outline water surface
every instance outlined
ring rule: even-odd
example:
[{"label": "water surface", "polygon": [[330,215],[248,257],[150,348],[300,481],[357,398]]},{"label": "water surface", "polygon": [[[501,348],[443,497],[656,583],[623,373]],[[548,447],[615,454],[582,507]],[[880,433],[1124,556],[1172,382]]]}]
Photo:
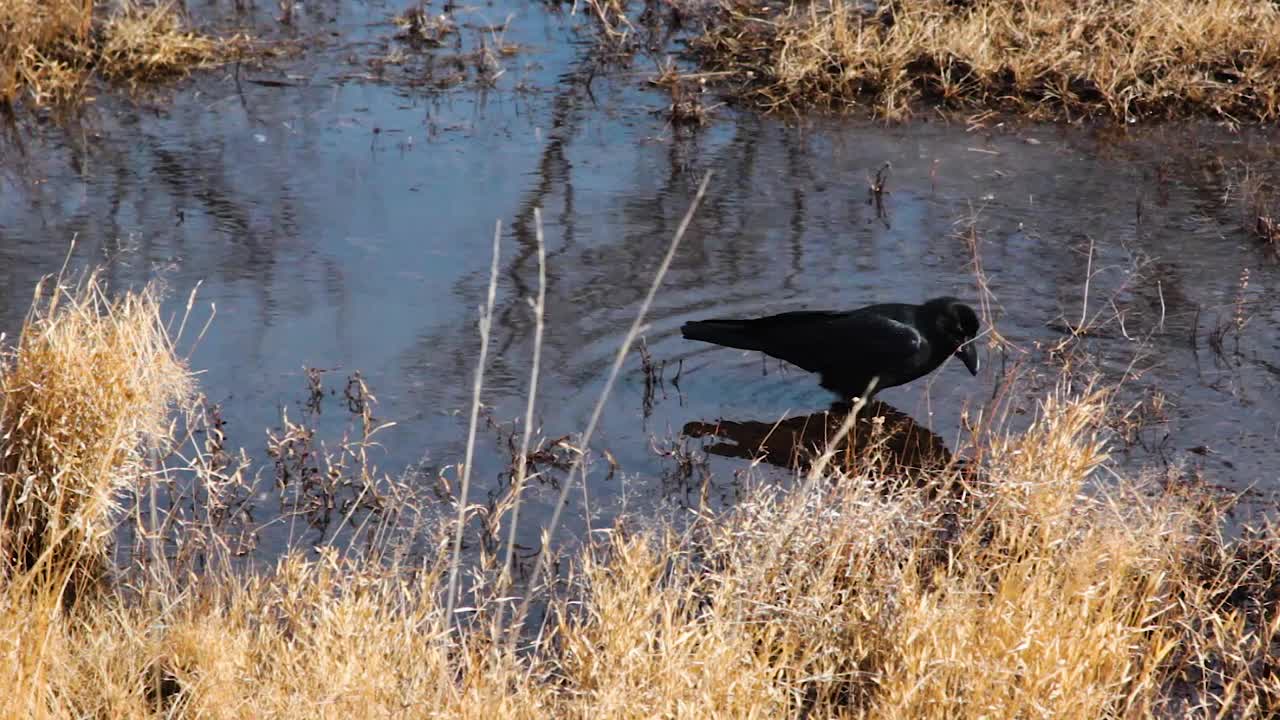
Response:
[{"label": "water surface", "polygon": [[[395,4],[308,2],[292,28],[279,29],[270,15],[205,18],[223,24],[246,23],[301,42],[308,52],[261,67],[225,68],[185,83],[169,98],[129,101],[107,98],[71,127],[25,121],[0,160],[0,329],[17,331],[36,279],[59,268],[73,238],[72,265],[102,264],[119,288],[165,277],[176,312],[197,282],[204,315],[217,313],[191,359],[210,398],[223,406],[231,441],[261,455],[265,430],[302,413],[306,367],[324,368],[326,387],[340,390],[348,374],[359,368],[379,398],[378,416],[397,424],[381,435],[381,467],[428,481],[462,459],[494,224],[502,223],[497,305],[483,398],[487,417],[504,426],[523,414],[534,326],[526,300],[538,287],[532,210],[542,208],[548,253],[547,328],[538,410],[539,434],[554,439],[583,429],[617,349],[703,172],[715,178],[657,298],[643,340],[667,382],[648,398],[639,354],[630,356],[593,445],[609,451],[619,469],[595,461],[588,486],[595,528],[624,508],[641,514],[688,499],[671,484],[679,463],[657,450],[701,445],[679,437],[686,422],[765,421],[822,410],[830,400],[812,377],[756,355],[684,342],[677,330],[688,319],[926,299],[943,293],[987,300],[1006,352],[989,347],[985,371],[973,379],[954,361],[926,380],[880,396],[953,444],[961,435],[961,412],[975,414],[991,400],[999,372],[1015,367],[1027,376],[1013,405],[1029,417],[1059,358],[1049,351],[1084,314],[1095,326],[1078,344],[1104,382],[1123,381],[1122,402],[1160,408],[1137,435],[1112,444],[1124,463],[1184,478],[1197,473],[1267,508],[1278,485],[1280,307],[1269,299],[1278,278],[1275,259],[1242,228],[1241,211],[1222,194],[1239,163],[1274,164],[1268,136],[1193,125],[1113,132],[1074,127],[923,121],[890,127],[857,120],[770,118],[723,108],[703,131],[671,128],[660,112],[668,99],[645,86],[645,60],[623,69],[598,69],[573,16],[500,0],[463,12],[462,50],[402,47],[393,39]],[[501,431],[485,427],[481,437],[473,498],[497,494],[510,458]],[[499,40],[516,48],[493,81],[431,58],[491,45]],[[533,546],[556,491],[541,484],[531,492],[520,535]],[[746,460],[710,456],[715,497],[729,499]],[[888,193],[872,203],[868,177],[890,162]],[[279,549],[289,535],[278,526],[263,531],[263,549]],[[588,527],[576,492],[568,527],[578,535]],[[343,414],[332,401],[320,424],[337,433]],[[406,65],[369,64],[397,50],[410,54]],[[466,76],[446,88],[440,64]],[[986,287],[979,291],[972,236]]]}]

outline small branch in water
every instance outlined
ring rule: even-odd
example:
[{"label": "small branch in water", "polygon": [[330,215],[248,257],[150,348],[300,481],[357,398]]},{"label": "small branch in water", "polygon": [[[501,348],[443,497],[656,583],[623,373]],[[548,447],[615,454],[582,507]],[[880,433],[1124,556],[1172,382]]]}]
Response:
[{"label": "small branch in water", "polygon": [[874,177],[868,177],[869,192],[868,203],[873,205],[876,211],[877,218],[884,222],[885,226],[889,227],[883,202],[883,197],[887,192],[886,188],[891,162],[885,161],[877,171]]},{"label": "small branch in water", "polygon": [[873,177],[868,177],[868,181],[870,192],[877,198],[885,193],[891,164],[889,161],[885,161],[877,171]]},{"label": "small branch in water", "polygon": [[1073,332],[1077,334],[1084,330],[1087,318],[1088,300],[1092,275],[1092,262],[1094,250],[1094,241],[1091,236],[1087,261],[1086,276],[1084,287],[1081,317],[1079,322]]}]

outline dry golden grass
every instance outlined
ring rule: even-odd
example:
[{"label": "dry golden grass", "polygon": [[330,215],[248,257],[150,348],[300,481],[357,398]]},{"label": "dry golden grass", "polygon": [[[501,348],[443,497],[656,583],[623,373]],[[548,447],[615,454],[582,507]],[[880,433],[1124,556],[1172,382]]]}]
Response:
[{"label": "dry golden grass", "polygon": [[171,410],[190,396],[193,387],[185,368],[174,355],[160,318],[158,300],[153,287],[111,301],[97,275],[89,275],[76,286],[64,286],[60,278],[39,285],[16,347],[6,352],[0,365],[0,484],[4,555],[13,571],[52,582],[74,596],[101,568],[116,521],[113,515],[118,495],[141,476],[145,453],[158,448],[169,433]]},{"label": "dry golden grass", "polygon": [[127,0],[105,22],[102,33],[105,39],[99,50],[98,66],[108,79],[132,83],[153,82],[183,75],[192,69],[211,66],[224,56],[225,46],[217,40],[189,30],[171,2],[148,8],[141,5],[135,0]]},{"label": "dry golden grass", "polygon": [[1042,118],[1077,118],[1097,115],[1125,121],[1203,114],[1234,121],[1273,121],[1280,115],[1280,8],[1269,0],[1012,0],[893,0],[873,14],[845,1],[770,3],[724,0],[694,43],[695,53],[707,67],[733,73],[728,84],[753,103],[771,109],[790,109],[818,105],[842,110],[865,109],[888,119],[905,118],[927,102],[960,109],[1004,109]]},{"label": "dry golden grass", "polygon": [[1143,717],[1201,706],[1197,713],[1267,718],[1277,710],[1276,535],[1230,546],[1212,534],[1217,518],[1193,494],[1157,497],[1124,482],[1098,495],[1084,489],[1087,473],[1105,459],[1090,431],[1103,407],[1096,397],[1051,399],[1035,429],[993,446],[990,482],[963,507],[936,507],[914,489],[887,497],[852,478],[790,492],[762,489],[724,517],[706,518],[681,535],[666,527],[630,535],[619,529],[606,547],[577,556],[567,590],[551,602],[547,631],[531,650],[516,657],[491,639],[493,604],[453,636],[439,631],[443,560],[410,575],[360,561],[286,559],[264,576],[215,575],[167,590],[160,606],[107,595],[73,620],[10,593],[0,615],[10,675],[1,678],[12,711],[30,716],[193,717],[394,717],[431,712],[447,717],[794,717],[807,710],[814,717]]},{"label": "dry golden grass", "polygon": [[[409,564],[391,547],[347,557],[333,550],[284,557],[271,568],[250,573],[216,561],[193,573],[174,563],[121,572],[129,580],[66,606],[54,579],[16,563],[0,591],[0,715],[7,717],[608,717],[1135,718],[1168,715],[1272,718],[1280,708],[1280,535],[1270,528],[1230,542],[1220,535],[1224,503],[1193,487],[1173,489],[1110,474],[1103,433],[1107,394],[1060,389],[1046,397],[1029,429],[978,439],[980,467],[940,469],[925,483],[886,483],[837,471],[789,489],[763,484],[723,514],[699,513],[683,530],[665,522],[620,521],[607,540],[568,555],[556,590],[506,588],[498,566],[477,573],[452,623],[443,622],[442,591],[450,568],[453,531],[447,521],[428,535],[424,561]],[[173,354],[149,291],[110,302],[92,277],[75,289],[39,295],[22,339],[4,364],[5,499],[24,489],[29,499],[6,517],[5,530],[22,534],[33,507],[53,527],[74,528],[44,544],[79,568],[101,555],[116,491],[138,480],[139,451],[167,433],[166,415],[190,390],[187,374]],[[536,592],[546,612],[509,645],[498,628],[512,608],[509,595]]]},{"label": "dry golden grass", "polygon": [[[1039,422],[1024,435],[996,440],[990,449],[989,477],[960,507],[929,503],[921,490],[907,489],[886,498],[855,478],[813,492],[763,493],[702,528],[695,542],[650,536],[623,541],[607,563],[587,561],[582,604],[558,630],[570,662],[564,675],[594,692],[590,712],[640,717],[658,715],[784,717],[806,710],[816,717],[1146,717],[1155,710],[1171,710],[1179,692],[1216,710],[1222,688],[1233,686],[1237,694],[1224,704],[1260,718],[1276,710],[1278,684],[1273,644],[1279,639],[1274,598],[1245,612],[1223,604],[1223,586],[1239,586],[1246,562],[1216,554],[1211,582],[1201,572],[1205,542],[1222,549],[1221,542],[1202,533],[1211,513],[1188,497],[1154,497],[1123,481],[1100,494],[1086,493],[1085,478],[1106,458],[1092,432],[1104,408],[1101,394],[1080,398],[1050,397]],[[1265,581],[1275,583],[1276,536],[1268,535]],[[1208,665],[1216,676],[1202,688],[1192,686]],[[1262,600],[1257,584],[1241,595]],[[1217,659],[1226,654],[1235,659],[1226,671]]]},{"label": "dry golden grass", "polygon": [[95,74],[132,85],[155,82],[182,76],[194,69],[213,66],[230,55],[236,42],[213,39],[188,29],[174,2],[147,4],[134,0],[120,0],[108,3],[91,0],[0,0],[0,102],[10,103],[25,98],[37,106],[73,103],[85,100],[88,83]]},{"label": "dry golden grass", "polygon": [[27,92],[37,104],[46,104],[71,94],[78,94],[86,63],[78,50],[88,42],[92,26],[93,0],[3,0],[0,4],[0,76],[0,99],[11,101]]}]

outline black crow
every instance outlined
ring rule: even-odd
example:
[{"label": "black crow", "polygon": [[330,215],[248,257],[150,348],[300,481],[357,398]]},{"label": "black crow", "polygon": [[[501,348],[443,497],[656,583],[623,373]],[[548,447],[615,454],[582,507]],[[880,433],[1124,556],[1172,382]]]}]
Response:
[{"label": "black crow", "polygon": [[864,395],[873,378],[878,379],[871,396],[881,389],[901,385],[921,377],[936,369],[952,354],[959,356],[972,375],[978,373],[979,363],[974,340],[981,326],[973,308],[952,297],[939,297],[921,304],[877,304],[846,312],[822,311],[796,311],[755,319],[717,319],[689,322],[681,327],[683,337],[741,349],[760,351],[811,372],[820,373],[821,385],[846,401]]}]

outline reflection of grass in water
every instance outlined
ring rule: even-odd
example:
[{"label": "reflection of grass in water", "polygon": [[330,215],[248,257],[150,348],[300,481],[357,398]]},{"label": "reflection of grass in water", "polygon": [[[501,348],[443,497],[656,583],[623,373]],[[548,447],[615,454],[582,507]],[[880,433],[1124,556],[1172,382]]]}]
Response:
[{"label": "reflection of grass in water", "polygon": [[[268,569],[245,573],[217,560],[232,548],[210,508],[175,502],[160,524],[172,533],[163,548],[116,572],[125,580],[64,609],[56,576],[11,562],[0,593],[1,689],[7,714],[18,716],[392,716],[434,713],[483,717],[830,717],[1138,717],[1177,713],[1204,702],[1208,714],[1271,716],[1280,693],[1272,644],[1279,638],[1280,536],[1269,530],[1229,542],[1220,535],[1225,506],[1196,487],[1165,487],[1111,475],[1101,430],[1111,399],[1105,392],[1058,390],[1045,396],[1034,423],[1021,434],[983,431],[972,439],[975,462],[962,474],[943,466],[918,483],[877,484],[838,463],[796,488],[747,487],[739,504],[722,514],[701,509],[684,531],[655,520],[639,531],[629,521],[561,559],[560,583],[510,585],[507,572],[529,571],[522,559],[483,544],[455,616],[444,623],[441,593],[454,557],[453,510],[434,512],[420,493],[398,496],[388,505],[425,528],[426,554],[415,561],[392,532],[369,533],[348,553],[300,548]],[[5,543],[21,536],[35,507],[61,531],[40,536],[64,569],[102,561],[117,493],[168,484],[171,474],[141,473],[140,454],[168,435],[167,410],[191,389],[147,292],[108,302],[93,281],[38,304],[4,371]],[[307,455],[324,483],[352,482],[362,495],[382,492],[360,459],[309,441]],[[513,597],[528,594],[547,607],[543,624],[526,628],[514,647],[502,640]],[[494,538],[519,504],[507,501],[462,507],[462,516]],[[211,492],[231,472],[205,452],[178,469]],[[345,524],[356,510],[329,500]],[[362,425],[373,425],[366,402],[358,402]],[[511,487],[524,486],[524,467],[515,467]],[[143,530],[154,523],[129,516]]]},{"label": "reflection of grass in water", "polygon": [[905,118],[921,100],[934,101],[960,108],[1007,109],[1040,117],[1076,118],[1085,115],[1106,115],[1120,121],[1203,113],[1233,120],[1274,120],[1280,112],[1280,47],[1273,40],[1280,32],[1280,7],[1263,0],[1137,0],[1121,3],[1104,0],[1058,0],[996,1],[917,0],[874,4],[845,2],[765,3],[723,0],[694,44],[700,60],[713,69],[734,72],[732,86],[756,105],[779,109],[818,105],[844,110],[864,107],[885,118]]},{"label": "reflection of grass in water", "polygon": [[1229,183],[1226,194],[1238,203],[1243,216],[1244,227],[1267,246],[1275,254],[1280,257],[1280,193],[1277,189],[1273,179],[1266,172],[1246,165],[1239,171],[1238,176]]},{"label": "reflection of grass in water", "polygon": [[11,102],[26,97],[37,105],[72,103],[85,99],[87,83],[94,74],[133,86],[180,77],[195,68],[210,67],[229,55],[232,45],[191,31],[172,1],[147,6],[134,0],[123,0],[104,12],[94,0],[0,0],[0,81],[0,101]]}]

